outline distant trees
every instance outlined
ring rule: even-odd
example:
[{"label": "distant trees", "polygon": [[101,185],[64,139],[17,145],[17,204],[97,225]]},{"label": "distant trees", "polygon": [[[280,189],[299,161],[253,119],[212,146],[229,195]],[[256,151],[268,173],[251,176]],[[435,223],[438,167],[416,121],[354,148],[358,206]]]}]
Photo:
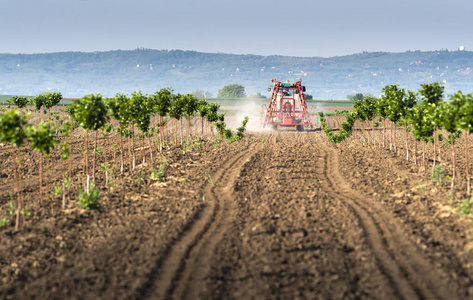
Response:
[{"label": "distant trees", "polygon": [[268,98],[259,92],[255,93],[257,94],[252,94],[247,98],[252,99],[259,100],[263,99],[267,99]]},{"label": "distant trees", "polygon": [[361,93],[356,93],[355,95],[351,94],[347,95],[347,99],[353,101],[359,100],[363,100],[363,94]]},{"label": "distant trees", "polygon": [[192,94],[199,99],[205,99],[205,94],[204,90],[203,90],[197,89],[199,90],[194,91]]},{"label": "distant trees", "polygon": [[306,100],[313,100],[313,96],[309,94],[305,93],[304,92],[304,96]]},{"label": "distant trees", "polygon": [[212,98],[212,93],[199,89],[195,91],[192,94],[200,100],[211,98]]},{"label": "distant trees", "polygon": [[230,85],[224,86],[223,88],[218,91],[218,93],[217,98],[222,99],[226,99],[245,98],[246,96],[245,87],[239,84],[232,84]]}]

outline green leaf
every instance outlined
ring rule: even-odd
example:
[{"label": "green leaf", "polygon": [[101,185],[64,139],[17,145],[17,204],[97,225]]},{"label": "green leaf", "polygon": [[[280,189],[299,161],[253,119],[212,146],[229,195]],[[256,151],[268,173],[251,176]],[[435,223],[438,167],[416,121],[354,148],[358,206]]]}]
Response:
[{"label": "green leaf", "polygon": [[0,142],[7,142],[13,144],[18,147],[22,147],[27,136],[26,137],[25,129],[28,128],[27,122],[29,115],[24,116],[17,110],[13,109],[2,114],[0,114]]},{"label": "green leaf", "polygon": [[82,97],[84,98],[74,100],[73,105],[72,104],[74,113],[73,118],[83,129],[88,130],[95,131],[103,127],[107,123],[109,119],[108,112],[107,108],[100,94],[92,95],[93,94]]},{"label": "green leaf", "polygon": [[30,126],[27,130],[27,136],[30,143],[31,148],[47,156],[50,154],[51,149],[53,149],[55,144],[58,142],[53,134],[54,134],[51,123],[47,122],[41,121],[38,127]]}]

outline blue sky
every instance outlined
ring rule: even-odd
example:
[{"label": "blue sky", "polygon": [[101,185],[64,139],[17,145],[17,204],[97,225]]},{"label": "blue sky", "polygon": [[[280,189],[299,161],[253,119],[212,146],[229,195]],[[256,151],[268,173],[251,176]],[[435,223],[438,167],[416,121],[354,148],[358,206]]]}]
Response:
[{"label": "blue sky", "polygon": [[100,51],[121,49],[125,50],[138,48],[195,50],[204,52],[221,53],[330,57],[369,51],[403,52],[409,50],[438,50],[443,49],[456,50],[461,44],[468,50],[473,50],[473,1],[461,0],[398,0],[394,1],[378,0],[306,0],[294,1],[272,0],[129,0],[1,0],[0,37],[0,53],[37,53],[67,51]]}]

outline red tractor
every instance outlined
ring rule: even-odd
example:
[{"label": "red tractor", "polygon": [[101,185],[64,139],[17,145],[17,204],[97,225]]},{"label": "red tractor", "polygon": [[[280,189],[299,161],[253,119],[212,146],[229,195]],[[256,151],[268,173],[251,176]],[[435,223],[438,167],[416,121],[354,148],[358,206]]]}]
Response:
[{"label": "red tractor", "polygon": [[263,127],[270,126],[274,129],[278,127],[296,127],[296,131],[303,131],[305,127],[313,127],[314,125],[311,121],[306,99],[304,98],[305,86],[301,85],[301,79],[296,82],[281,82],[273,79],[270,81],[274,82],[274,86],[272,89],[272,95],[269,101],[269,106],[264,109],[264,114]]}]

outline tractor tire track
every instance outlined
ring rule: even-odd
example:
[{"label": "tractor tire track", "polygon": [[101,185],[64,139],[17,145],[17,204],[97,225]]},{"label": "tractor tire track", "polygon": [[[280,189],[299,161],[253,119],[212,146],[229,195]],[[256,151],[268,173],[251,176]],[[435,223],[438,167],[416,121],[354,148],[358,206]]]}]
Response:
[{"label": "tractor tire track", "polygon": [[324,164],[314,160],[314,154],[318,154],[309,141],[309,135],[305,133],[285,132],[274,132],[271,140],[265,145],[264,150],[257,153],[251,164],[245,166],[237,183],[235,196],[238,200],[235,220],[216,250],[215,258],[212,262],[212,273],[207,278],[208,284],[202,299],[397,299],[401,298],[393,286],[383,274],[373,254],[359,220],[337,195],[325,191],[326,179],[318,174],[317,164]]},{"label": "tractor tire track", "polygon": [[398,292],[400,297],[404,299],[456,299],[455,293],[449,290],[445,281],[445,276],[441,276],[417,250],[415,246],[410,244],[407,235],[401,228],[400,224],[379,205],[375,205],[366,201],[366,196],[352,190],[339,171],[339,164],[338,157],[334,150],[322,143],[314,143],[322,155],[318,157],[323,163],[319,165],[320,175],[325,176],[329,185],[326,189],[341,199],[344,204],[348,206],[357,217],[366,234],[369,244],[381,270]]},{"label": "tractor tire track", "polygon": [[168,247],[163,256],[157,263],[157,270],[150,278],[148,283],[141,290],[137,298],[158,299],[197,299],[203,287],[203,282],[209,270],[209,263],[212,258],[214,249],[228,228],[232,218],[232,194],[235,180],[239,175],[242,167],[247,162],[260,150],[262,145],[251,144],[249,148],[228,159],[216,173],[209,177],[209,182],[204,189],[204,195],[206,203],[203,209],[186,228],[176,240]]}]

